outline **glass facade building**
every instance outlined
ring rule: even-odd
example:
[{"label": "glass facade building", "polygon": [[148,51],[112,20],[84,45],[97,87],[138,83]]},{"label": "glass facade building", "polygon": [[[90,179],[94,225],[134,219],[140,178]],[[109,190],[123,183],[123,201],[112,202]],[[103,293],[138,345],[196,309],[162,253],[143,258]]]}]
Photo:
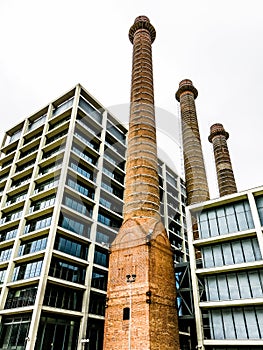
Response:
[{"label": "glass facade building", "polygon": [[[122,214],[125,168],[126,140],[127,129],[107,110],[81,86],[77,86],[6,132],[1,145],[0,171],[0,350],[11,349],[101,350],[103,341],[104,317],[108,270],[109,248],[122,223]],[[183,180],[159,159],[159,170],[161,201],[161,213],[174,251],[175,263],[189,260],[189,249],[185,231],[185,189]]]},{"label": "glass facade building", "polygon": [[263,220],[263,188],[256,188],[199,204],[187,207],[187,217],[190,251],[190,261],[194,294],[196,322],[199,348],[215,350],[258,349],[263,349],[263,238],[262,234]]}]

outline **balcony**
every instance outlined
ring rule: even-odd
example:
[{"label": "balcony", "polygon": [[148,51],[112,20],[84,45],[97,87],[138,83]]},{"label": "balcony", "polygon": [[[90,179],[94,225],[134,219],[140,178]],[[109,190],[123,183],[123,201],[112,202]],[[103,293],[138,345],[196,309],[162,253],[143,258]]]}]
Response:
[{"label": "balcony", "polygon": [[52,179],[43,183],[39,184],[37,184],[35,190],[34,189],[34,194],[37,194],[42,192],[55,187],[58,186],[59,182],[59,179],[55,179],[55,181],[52,177]]},{"label": "balcony", "polygon": [[54,205],[55,204],[56,196],[54,195],[52,196],[47,198],[41,201],[39,201],[35,203],[29,209],[29,213],[32,213],[36,211],[45,209],[50,207]]},{"label": "balcony", "polygon": [[25,234],[38,230],[46,228],[50,226],[51,225],[51,221],[52,217],[50,216],[43,218],[39,220],[34,220],[27,223],[24,229],[24,234]]},{"label": "balcony", "polygon": [[19,211],[11,212],[6,215],[6,216],[1,218],[0,221],[0,225],[9,222],[19,219],[22,215],[23,210],[21,210]]},{"label": "balcony", "polygon": [[97,122],[100,124],[101,124],[102,120],[102,116],[100,112],[93,107],[90,103],[81,96],[79,102],[79,107],[82,109],[91,117]]},{"label": "balcony", "polygon": [[28,131],[30,131],[34,130],[45,123],[46,119],[46,114],[42,115],[44,116],[39,117],[33,121],[31,122],[30,123],[28,127]]},{"label": "balcony", "polygon": [[16,227],[15,229],[11,229],[5,230],[6,231],[0,233],[0,242],[3,242],[8,240],[13,239],[15,238],[18,232],[18,230]]},{"label": "balcony", "polygon": [[9,206],[13,204],[21,202],[26,199],[27,193],[28,192],[25,192],[21,194],[20,195],[8,198],[8,199],[5,204],[5,208],[7,206]]},{"label": "balcony", "polygon": [[53,112],[52,117],[54,117],[60,114],[61,114],[71,107],[73,105],[74,97],[71,97],[71,98],[66,101],[65,101],[59,105],[55,107],[54,108]]}]

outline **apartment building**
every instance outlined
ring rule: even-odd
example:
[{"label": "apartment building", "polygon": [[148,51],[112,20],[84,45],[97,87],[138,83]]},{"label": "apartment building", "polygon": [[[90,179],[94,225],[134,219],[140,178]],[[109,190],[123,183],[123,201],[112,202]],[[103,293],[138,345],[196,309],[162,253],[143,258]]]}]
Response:
[{"label": "apartment building", "polygon": [[[5,133],[1,146],[0,169],[0,325],[0,349],[12,348],[17,349],[56,349],[67,350],[79,349],[102,350],[105,304],[107,283],[109,248],[122,223],[122,213],[125,170],[126,138],[127,129],[105,108],[79,84],[62,96],[16,125]],[[159,159],[159,170],[161,201],[161,212],[174,252],[175,262],[188,261],[188,244],[185,231],[185,188],[183,180],[163,162]]]},{"label": "apartment building", "polygon": [[187,221],[190,255],[190,262],[192,274],[193,292],[198,343],[198,349],[221,350],[258,350],[263,348],[263,256],[263,187],[253,189],[228,195],[212,200],[192,205],[187,208]]}]

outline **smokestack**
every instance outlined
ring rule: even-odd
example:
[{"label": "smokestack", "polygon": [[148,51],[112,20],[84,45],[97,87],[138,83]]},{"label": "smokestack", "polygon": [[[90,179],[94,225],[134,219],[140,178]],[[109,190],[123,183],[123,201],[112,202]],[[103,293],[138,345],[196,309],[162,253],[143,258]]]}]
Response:
[{"label": "smokestack", "polygon": [[229,194],[236,193],[237,189],[233,171],[232,168],[230,156],[227,144],[227,140],[229,137],[229,133],[225,131],[223,125],[219,123],[215,123],[217,124],[212,125],[210,129],[210,134],[208,139],[213,145],[214,155],[217,175],[219,192],[220,196],[223,196]]},{"label": "smokestack", "polygon": [[129,31],[129,38],[133,46],[133,55],[130,116],[128,139],[124,203],[124,218],[123,223],[111,247],[107,294],[107,303],[104,332],[104,350],[121,349],[148,349],[179,350],[179,337],[176,301],[175,274],[171,246],[165,229],[160,217],[159,209],[160,203],[156,139],[151,46],[155,38],[155,29],[146,16],[138,16]]},{"label": "smokestack", "polygon": [[133,60],[131,90],[131,98],[127,156],[123,214],[124,216],[124,221],[132,217],[155,217],[160,220],[159,208],[160,204],[159,193],[158,163],[157,158],[155,119],[153,82],[152,59],[152,52],[151,45],[155,39],[156,33],[154,28],[146,16],[139,16],[135,21],[129,32],[129,38],[133,46]]},{"label": "smokestack", "polygon": [[206,175],[199,130],[195,104],[195,100],[198,95],[198,91],[193,85],[191,80],[185,79],[180,82],[178,91],[176,93],[176,98],[178,102],[180,102],[182,125],[182,130],[183,146],[184,158],[185,178],[186,182],[187,204],[188,205],[205,201],[209,199],[209,192]]}]

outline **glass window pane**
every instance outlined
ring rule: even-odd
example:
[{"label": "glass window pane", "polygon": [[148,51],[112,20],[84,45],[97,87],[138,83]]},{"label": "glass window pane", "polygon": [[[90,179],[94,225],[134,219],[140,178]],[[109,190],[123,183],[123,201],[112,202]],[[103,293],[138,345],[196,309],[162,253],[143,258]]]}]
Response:
[{"label": "glass window pane", "polygon": [[223,266],[223,261],[222,250],[220,245],[216,245],[212,247],[213,254],[214,258],[215,266]]},{"label": "glass window pane", "polygon": [[206,279],[206,283],[208,300],[211,301],[218,301],[219,299],[218,293],[218,289],[217,285],[216,276],[208,276]]},{"label": "glass window pane", "polygon": [[239,230],[247,230],[248,228],[248,226],[244,209],[243,202],[239,203],[236,203],[235,206],[236,215],[237,217]]},{"label": "glass window pane", "polygon": [[243,309],[238,307],[236,308],[234,308],[233,313],[234,322],[236,333],[237,339],[247,339],[247,332],[245,324]]},{"label": "glass window pane", "polygon": [[251,298],[251,294],[250,287],[247,274],[246,272],[241,272],[237,274],[238,280],[238,281],[240,289],[241,298]]},{"label": "glass window pane", "polygon": [[248,228],[254,228],[255,226],[253,220],[251,211],[249,203],[246,200],[244,203],[245,212],[248,225]]},{"label": "glass window pane", "polygon": [[215,339],[221,340],[224,339],[223,326],[221,311],[214,309],[216,310],[211,310],[211,319],[212,323],[211,328],[213,331],[214,340]]},{"label": "glass window pane", "polygon": [[237,263],[242,263],[244,262],[244,258],[243,253],[241,246],[241,242],[240,241],[236,241],[231,243],[232,244],[233,256],[236,264]]},{"label": "glass window pane", "polygon": [[225,212],[224,208],[218,208],[217,211],[217,216],[219,228],[220,235],[228,233],[228,229],[226,219]]},{"label": "glass window pane", "polygon": [[253,307],[245,307],[244,310],[246,324],[248,332],[248,338],[251,339],[259,339],[259,331],[258,324],[256,319],[255,308]]},{"label": "glass window pane", "polygon": [[251,271],[247,273],[249,274],[248,275],[250,284],[252,291],[252,297],[254,298],[261,297],[263,296],[262,287],[262,281],[260,280],[260,276],[258,272],[259,271]]},{"label": "glass window pane", "polygon": [[218,275],[217,278],[218,285],[219,295],[220,300],[229,300],[229,295],[227,282],[226,277],[225,275]]},{"label": "glass window pane", "polygon": [[258,326],[261,336],[262,339],[263,331],[263,307],[257,306],[259,307],[254,308],[256,309],[256,313],[258,324]]},{"label": "glass window pane", "polygon": [[227,221],[229,232],[234,232],[238,231],[237,223],[235,214],[234,209],[232,206],[226,206],[225,208],[227,219]]},{"label": "glass window pane", "polygon": [[256,238],[252,238],[251,241],[252,245],[255,258],[255,260],[261,260],[262,258],[258,242],[257,238],[255,237]]},{"label": "glass window pane", "polygon": [[212,251],[211,247],[205,247],[201,249],[202,254],[203,258],[203,263],[205,268],[213,267],[214,265],[214,263]]},{"label": "glass window pane", "polygon": [[208,238],[210,235],[208,221],[207,217],[207,213],[201,213],[199,217],[199,230],[201,238]]},{"label": "glass window pane", "polygon": [[233,255],[231,247],[232,246],[228,243],[223,243],[222,245],[223,257],[225,266],[226,265],[232,265],[234,263],[233,259]]},{"label": "glass window pane", "polygon": [[224,331],[225,335],[225,339],[234,339],[236,338],[234,326],[233,328],[233,321],[232,313],[231,309],[227,308],[228,309],[223,309],[222,313],[223,317]]},{"label": "glass window pane", "polygon": [[240,299],[239,286],[237,281],[237,277],[236,274],[232,273],[228,274],[227,275],[227,279],[229,290],[230,295],[230,299],[234,300],[236,299]]},{"label": "glass window pane", "polygon": [[216,215],[215,211],[212,211],[212,210],[208,212],[208,216],[210,229],[210,236],[215,237],[213,236],[217,236],[219,235],[218,226],[217,222]]},{"label": "glass window pane", "polygon": [[249,240],[244,240],[242,241],[242,245],[245,257],[245,261],[248,262],[255,261],[254,251],[251,243],[251,242],[250,238]]}]

